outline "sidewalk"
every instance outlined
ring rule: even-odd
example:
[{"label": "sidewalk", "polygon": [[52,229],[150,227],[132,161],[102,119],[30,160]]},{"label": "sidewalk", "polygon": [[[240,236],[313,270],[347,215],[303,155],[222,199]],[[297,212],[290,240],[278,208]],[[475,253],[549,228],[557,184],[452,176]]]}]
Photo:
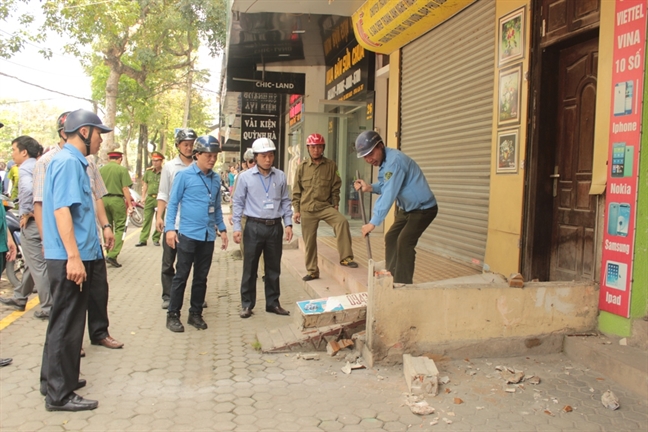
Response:
[{"label": "sidewalk", "polygon": [[[502,359],[458,359],[436,358],[441,375],[451,379],[436,398],[427,398],[437,413],[423,417],[412,414],[404,402],[407,389],[400,366],[379,366],[374,369],[354,370],[349,376],[341,372],[345,351],[332,358],[321,352],[319,361],[307,361],[290,354],[262,354],[255,349],[255,334],[260,329],[278,327],[293,319],[264,312],[262,283],[258,284],[259,301],[252,318],[244,320],[239,318],[240,303],[239,290],[242,262],[219,250],[214,254],[207,295],[208,306],[203,315],[210,328],[201,332],[186,324],[188,300],[184,303],[182,318],[186,333],[174,334],[165,328],[166,312],[161,309],[160,264],[162,249],[151,245],[135,249],[139,231],[131,231],[119,259],[122,269],[109,268],[111,335],[126,344],[123,350],[110,350],[83,342],[87,355],[81,362],[82,377],[89,382],[78,394],[99,401],[98,410],[75,413],[48,413],[37,387],[46,323],[33,318],[33,308],[0,331],[0,357],[13,357],[13,364],[0,369],[0,431],[51,431],[108,430],[115,431],[254,430],[356,430],[375,429],[391,431],[424,430],[484,431],[499,430],[645,430],[648,426],[648,402],[620,388],[606,378],[566,359],[562,354],[524,358]],[[296,301],[308,298],[299,281],[286,271],[282,272],[282,305],[292,311]],[[540,376],[540,385],[507,386],[495,368],[499,364]],[[620,399],[621,408],[615,412],[604,408],[600,401],[601,394],[610,387]],[[2,306],[0,323],[16,316]],[[572,413],[562,410],[567,404],[573,408]],[[508,386],[517,389],[513,394],[505,391]]]}]

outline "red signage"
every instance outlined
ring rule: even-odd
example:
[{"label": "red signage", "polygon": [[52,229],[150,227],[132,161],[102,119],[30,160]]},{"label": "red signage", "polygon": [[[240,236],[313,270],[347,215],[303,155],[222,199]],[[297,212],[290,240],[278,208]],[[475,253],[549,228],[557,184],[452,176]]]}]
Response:
[{"label": "red signage", "polygon": [[610,115],[610,127],[607,184],[606,206],[604,228],[599,307],[601,310],[625,317],[629,317],[635,232],[635,226],[640,146],[646,34],[646,0],[616,0],[612,84],[612,107]]}]

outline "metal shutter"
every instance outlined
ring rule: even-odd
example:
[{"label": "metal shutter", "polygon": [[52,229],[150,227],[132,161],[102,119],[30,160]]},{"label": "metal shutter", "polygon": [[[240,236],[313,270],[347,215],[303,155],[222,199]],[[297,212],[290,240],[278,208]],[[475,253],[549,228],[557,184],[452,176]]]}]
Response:
[{"label": "metal shutter", "polygon": [[421,237],[419,247],[468,262],[483,261],[487,237],[493,110],[495,46],[495,1],[483,0],[472,5],[446,22],[402,49],[401,82],[401,150],[420,165],[438,201],[440,214]]}]

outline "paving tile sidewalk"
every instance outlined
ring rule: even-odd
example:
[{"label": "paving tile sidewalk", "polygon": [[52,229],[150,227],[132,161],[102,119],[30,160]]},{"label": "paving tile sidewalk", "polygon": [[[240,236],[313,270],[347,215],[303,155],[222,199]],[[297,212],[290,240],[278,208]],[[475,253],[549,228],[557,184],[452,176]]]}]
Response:
[{"label": "paving tile sidewalk", "polygon": [[[38,378],[46,323],[32,318],[29,312],[0,331],[0,357],[14,357],[14,364],[0,369],[0,430],[88,431],[93,430],[183,431],[188,430],[354,430],[377,429],[392,431],[419,430],[534,430],[636,430],[648,427],[648,404],[558,354],[530,358],[439,361],[440,374],[449,376],[450,382],[441,388],[441,395],[427,400],[438,412],[425,418],[412,414],[404,404],[406,387],[400,365],[353,371],[351,375],[341,373],[344,360],[320,354],[320,361],[307,361],[290,354],[264,355],[254,348],[257,330],[281,326],[291,319],[264,312],[263,287],[258,283],[259,302],[253,318],[239,319],[239,288],[242,263],[226,252],[215,252],[209,278],[205,319],[210,328],[201,332],[186,324],[188,303],[185,299],[182,317],[186,333],[174,334],[165,328],[165,311],[161,309],[159,269],[162,249],[151,245],[136,249],[137,231],[130,233],[119,259],[124,265],[121,269],[109,268],[111,334],[126,344],[123,350],[110,350],[83,342],[87,355],[82,361],[82,375],[89,383],[79,394],[100,401],[98,410],[76,413],[48,413],[44,408],[43,398],[38,391]],[[505,385],[494,369],[499,363],[540,375],[542,382],[537,386],[525,385],[513,394],[505,392]],[[307,298],[301,284],[286,271],[282,272],[282,304],[292,311],[294,302]],[[621,410],[609,411],[600,404],[600,394],[609,387],[621,398]],[[566,404],[575,408],[571,413],[561,411]],[[463,399],[463,404],[454,405],[454,397]],[[438,424],[430,425],[438,417]]]}]

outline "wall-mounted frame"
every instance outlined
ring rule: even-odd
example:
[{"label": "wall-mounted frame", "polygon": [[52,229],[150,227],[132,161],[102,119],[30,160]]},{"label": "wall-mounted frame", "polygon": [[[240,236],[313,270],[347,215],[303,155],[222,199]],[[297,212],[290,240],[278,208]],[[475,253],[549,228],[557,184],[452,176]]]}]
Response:
[{"label": "wall-mounted frame", "polygon": [[498,28],[498,63],[500,67],[505,64],[524,58],[525,50],[525,30],[526,5],[500,18]]},{"label": "wall-mounted frame", "polygon": [[518,173],[519,145],[519,128],[514,129],[498,131],[497,140],[497,148],[496,173]]},{"label": "wall-mounted frame", "polygon": [[522,77],[522,64],[520,63],[511,67],[499,71],[498,89],[499,93],[498,102],[498,127],[504,127],[510,125],[520,124],[521,89]]}]

